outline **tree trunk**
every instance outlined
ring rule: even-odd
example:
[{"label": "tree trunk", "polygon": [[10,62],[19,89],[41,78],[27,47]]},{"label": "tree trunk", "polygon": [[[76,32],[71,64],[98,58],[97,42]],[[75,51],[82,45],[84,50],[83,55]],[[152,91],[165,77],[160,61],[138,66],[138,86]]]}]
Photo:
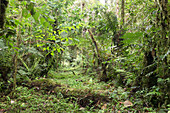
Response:
[{"label": "tree trunk", "polygon": [[121,23],[120,28],[121,30],[123,25],[124,27],[124,5],[125,1],[123,0],[122,0],[121,5]]},{"label": "tree trunk", "polygon": [[152,22],[153,28],[156,31],[148,33],[145,37],[146,39],[151,40],[153,33],[154,35],[154,37],[151,42],[149,42],[147,46],[146,51],[144,54],[144,64],[143,62],[144,69],[140,76],[140,79],[138,80],[142,80],[141,85],[144,87],[142,88],[146,88],[150,89],[154,87],[158,87],[159,88],[159,92],[168,92],[164,94],[166,95],[162,94],[161,96],[157,96],[155,99],[154,95],[151,99],[151,103],[155,106],[153,107],[158,107],[165,103],[169,104],[170,102],[167,101],[165,101],[170,99],[170,97],[167,97],[167,93],[170,95],[170,91],[169,88],[170,84],[169,82],[165,82],[169,77],[169,72],[170,74],[169,67],[168,57],[169,51],[169,46],[170,42],[168,36],[169,38],[169,16],[167,6],[168,8],[168,0],[155,0],[155,9],[156,13],[155,22]]},{"label": "tree trunk", "polygon": [[[5,21],[5,14],[8,3],[8,1],[6,0],[0,0],[0,29],[3,29]],[[0,34],[0,36],[1,36],[1,35]]]},{"label": "tree trunk", "polygon": [[[116,3],[116,14],[117,18],[119,18],[119,0],[117,0]],[[120,20],[118,20],[118,21],[119,21]]]},{"label": "tree trunk", "polygon": [[[157,28],[160,28],[160,33],[158,38],[157,36],[158,41],[157,45],[158,51],[157,49],[158,63],[157,67],[159,78],[160,78],[164,80],[168,79],[169,77],[169,72],[170,74],[169,67],[169,63],[170,63],[168,59],[169,57],[169,47],[170,43],[169,39],[170,35],[169,30],[170,25],[169,20],[169,15],[170,15],[168,11],[168,7],[170,6],[168,3],[168,0],[155,0],[155,1],[157,4],[158,9],[157,14]],[[161,87],[161,92],[168,92],[169,96],[170,94],[170,89],[169,91],[170,86],[170,83],[168,81],[163,87],[161,83],[158,83],[159,87]],[[165,96],[166,96],[165,94],[163,98],[162,96],[162,101]],[[170,96],[169,98],[168,96],[169,99],[166,100],[170,100]],[[166,102],[169,104],[170,104],[170,102]],[[162,55],[163,57],[163,58],[161,57]]]},{"label": "tree trunk", "polygon": [[105,0],[105,6],[107,4],[108,0]]}]

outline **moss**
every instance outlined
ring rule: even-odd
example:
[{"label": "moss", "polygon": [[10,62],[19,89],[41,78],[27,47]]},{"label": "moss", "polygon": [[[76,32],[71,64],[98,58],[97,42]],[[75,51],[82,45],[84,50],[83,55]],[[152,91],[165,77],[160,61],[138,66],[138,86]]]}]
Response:
[{"label": "moss", "polygon": [[0,7],[0,28],[2,28],[2,30],[5,22],[5,14],[8,3],[8,1],[6,0],[1,0]]},{"label": "moss", "polygon": [[43,79],[33,80],[30,85],[33,86],[44,87],[42,88],[48,87],[46,88],[52,87],[61,86],[61,85],[56,83],[53,79],[45,79],[41,78]]}]

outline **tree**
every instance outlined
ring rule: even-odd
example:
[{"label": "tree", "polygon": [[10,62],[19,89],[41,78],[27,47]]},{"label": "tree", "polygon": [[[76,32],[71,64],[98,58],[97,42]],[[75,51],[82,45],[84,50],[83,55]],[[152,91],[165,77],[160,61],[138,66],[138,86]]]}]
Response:
[{"label": "tree", "polygon": [[[147,89],[146,91],[148,96],[144,97],[148,99],[151,104],[155,107],[159,107],[164,104],[168,104],[167,99],[169,99],[169,82],[166,81],[168,81],[169,71],[168,66],[169,68],[169,59],[168,61],[169,53],[169,49],[168,47],[170,42],[169,41],[169,18],[168,1],[166,0],[155,0],[155,2],[148,1],[143,4],[147,4],[146,6],[140,5],[144,1],[140,1],[136,0],[138,1],[131,1],[130,3],[131,6],[126,9],[129,9],[133,7],[133,9],[129,10],[130,14],[129,23],[133,23],[128,26],[130,33],[126,33],[124,36],[124,42],[126,42],[127,41],[129,46],[125,47],[130,47],[139,51],[141,52],[139,53],[134,54],[134,56],[138,55],[139,61],[136,60],[131,57],[131,61],[135,61],[138,66],[139,66],[139,71],[135,70],[137,74],[133,77],[135,78],[133,85],[136,86],[140,87],[141,91],[143,89]],[[140,42],[131,44],[128,42],[128,38],[132,38],[131,41],[132,43],[137,37],[139,41]],[[156,93],[153,92],[157,90],[155,89],[159,89],[159,93],[154,94]],[[140,31],[142,32],[135,36],[135,32],[138,32]],[[138,62],[141,61],[143,60],[142,64]],[[148,16],[143,16],[143,15],[147,15]],[[137,43],[141,43],[141,45],[139,44]],[[131,4],[132,2],[134,5]],[[131,70],[135,71],[134,69]],[[137,28],[139,29],[134,29]],[[165,92],[167,93],[162,93]]]},{"label": "tree", "polygon": [[120,29],[122,29],[122,25],[123,27],[125,22],[124,17],[124,8],[125,0],[122,0],[121,3],[121,22]]},{"label": "tree", "polygon": [[5,14],[8,3],[8,0],[1,0],[0,3],[0,29],[3,29],[5,21]]}]

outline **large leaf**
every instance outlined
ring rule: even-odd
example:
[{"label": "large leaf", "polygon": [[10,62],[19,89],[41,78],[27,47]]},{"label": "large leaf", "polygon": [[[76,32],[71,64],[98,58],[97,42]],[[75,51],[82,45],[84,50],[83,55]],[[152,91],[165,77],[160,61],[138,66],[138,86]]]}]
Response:
[{"label": "large leaf", "polygon": [[128,33],[124,34],[121,38],[125,39],[123,41],[123,42],[125,46],[126,46],[130,44],[136,44],[137,42],[143,34],[142,32],[137,32],[133,33]]},{"label": "large leaf", "polygon": [[42,17],[41,16],[40,21],[43,26],[44,22],[46,22],[46,21],[44,17]]},{"label": "large leaf", "polygon": [[37,22],[38,23],[39,22],[39,18],[40,14],[41,13],[37,12],[33,15],[33,17],[36,23]]},{"label": "large leaf", "polygon": [[28,10],[26,9],[22,9],[22,15],[23,17],[27,17],[28,13]]}]

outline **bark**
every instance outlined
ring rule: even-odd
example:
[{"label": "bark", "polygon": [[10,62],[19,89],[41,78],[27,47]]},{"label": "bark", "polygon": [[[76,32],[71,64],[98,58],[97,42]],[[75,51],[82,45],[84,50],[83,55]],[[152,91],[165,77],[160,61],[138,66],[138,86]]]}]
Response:
[{"label": "bark", "polygon": [[93,35],[91,31],[89,29],[88,31],[93,42],[95,46],[97,55],[98,57],[98,65],[101,64],[101,59],[99,51],[99,49]]},{"label": "bark", "polygon": [[[159,33],[160,32],[159,37],[157,37],[157,48],[158,48],[157,52],[157,56],[161,56],[161,55],[163,56],[168,52],[170,43],[168,36],[169,36],[169,25],[170,27],[169,20],[169,13],[167,8],[168,6],[168,0],[156,0],[155,2],[157,6],[158,11],[157,12],[156,23],[156,27],[160,29]],[[165,59],[160,59],[160,57],[158,57],[159,59],[157,60],[161,61],[161,60],[163,61],[158,64],[158,68],[160,65],[164,65],[165,66],[162,66],[167,68],[163,68],[157,72],[162,74],[161,78],[162,77],[163,78],[167,78],[168,76],[168,67],[165,65],[168,65],[167,57],[163,58]]]},{"label": "bark", "polygon": [[[16,81],[17,83],[16,78],[18,70],[18,52],[15,52],[14,57],[14,66],[13,79],[13,91],[15,91],[16,87]],[[19,24],[17,27],[17,35],[16,33],[17,37],[16,42],[16,47],[20,48],[21,38],[21,27]],[[22,11],[20,5],[19,7],[19,13],[20,11],[19,19],[20,23],[22,20]],[[18,51],[18,49],[15,50]]]},{"label": "bark", "polygon": [[[168,54],[170,42],[169,39],[170,34],[169,31],[170,24],[169,23],[169,19],[170,15],[168,11],[169,3],[168,5],[168,0],[156,0],[157,5],[158,9],[157,14],[157,27],[160,28],[160,32],[159,37],[157,37],[159,41],[158,40],[157,46],[158,50],[157,51],[158,61],[159,61],[157,67],[158,72],[157,72],[160,78],[164,79],[164,80],[169,78],[169,72],[170,74],[169,66],[168,66],[170,62],[169,63],[168,57],[170,56],[165,54]],[[161,92],[168,92],[166,93],[169,95],[170,95],[170,84],[168,81],[168,84],[167,82],[165,86],[164,84],[164,88],[161,84],[157,84],[161,87]],[[166,95],[167,94],[165,93],[164,97],[162,95],[162,100],[163,100]],[[163,58],[159,57],[161,56],[165,56]],[[170,102],[167,102],[167,104],[170,104]],[[170,98],[169,96],[168,99],[166,100],[169,100]]]},{"label": "bark", "polygon": [[120,28],[121,30],[123,25],[124,27],[124,5],[125,1],[123,0],[122,0],[121,5],[121,24]]},{"label": "bark", "polygon": [[155,31],[151,31],[149,32],[151,33],[145,36],[146,39],[150,39],[153,37],[150,34],[154,34],[154,37],[152,41],[150,42],[149,43],[145,53],[144,54],[144,64],[143,62],[144,69],[140,76],[141,78],[137,80],[142,80],[142,82],[139,81],[143,87],[143,88],[147,88],[149,89],[153,87],[154,86],[159,87],[159,92],[166,92],[166,93],[156,97],[155,99],[154,95],[151,99],[151,102],[154,107],[156,107],[160,106],[164,103],[169,104],[169,102],[165,100],[169,100],[170,97],[167,97],[167,95],[170,95],[170,93],[169,89],[170,83],[166,83],[165,81],[163,85],[159,80],[160,78],[163,82],[164,81],[169,78],[169,68],[167,58],[168,60],[169,42],[169,37],[168,39],[169,31],[169,16],[167,8],[168,4],[168,0],[155,0],[155,6],[156,16],[154,22],[153,22],[150,24],[154,26]]},{"label": "bark", "polygon": [[116,15],[118,19],[119,17],[119,0],[117,0],[116,3]]},{"label": "bark", "polygon": [[0,0],[0,29],[3,29],[5,21],[5,14],[8,3],[8,1],[6,0]]},{"label": "bark", "polygon": [[92,33],[89,29],[88,31],[89,33],[93,43],[95,45],[97,57],[98,57],[98,67],[100,67],[101,65],[102,69],[102,73],[100,79],[100,81],[108,82],[107,81],[111,79],[107,77],[107,71],[106,66],[107,68],[108,63],[104,63],[103,61],[108,61],[111,59],[104,60],[104,58],[100,55],[100,51],[98,47],[97,42],[96,42]]}]

